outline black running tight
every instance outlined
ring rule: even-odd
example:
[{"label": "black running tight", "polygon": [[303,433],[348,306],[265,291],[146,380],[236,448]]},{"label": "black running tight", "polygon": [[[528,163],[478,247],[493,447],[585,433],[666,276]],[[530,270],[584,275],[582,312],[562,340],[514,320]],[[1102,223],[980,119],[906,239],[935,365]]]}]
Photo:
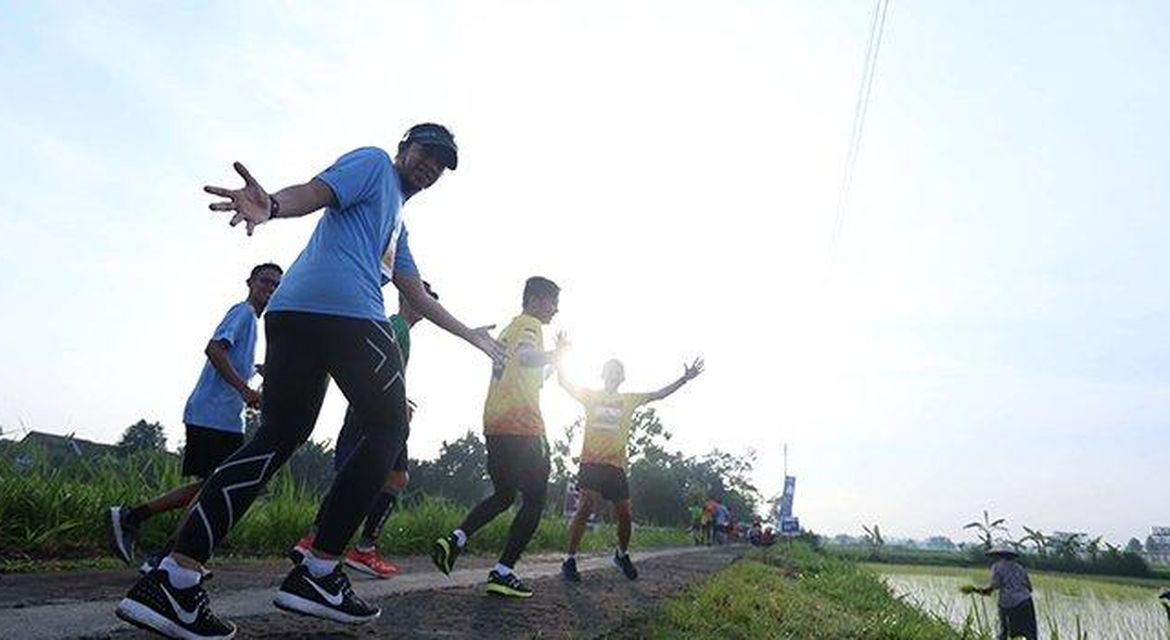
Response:
[{"label": "black running tight", "polygon": [[548,479],[550,471],[547,449],[542,436],[487,436],[488,470],[495,492],[475,506],[459,527],[469,536],[509,508],[515,500],[517,493],[522,495],[522,505],[511,525],[500,563],[513,568],[539,525],[546,500]]},{"label": "black running tight", "polygon": [[205,563],[215,547],[242,517],[267,482],[311,433],[331,377],[364,423],[378,428],[368,428],[351,456],[335,478],[330,494],[337,497],[324,505],[314,547],[329,554],[340,554],[381,487],[399,450],[406,444],[406,400],[399,353],[389,322],[296,312],[271,312],[266,317],[267,350],[260,428],[253,437],[217,468],[204,485],[178,532],[175,551]]}]

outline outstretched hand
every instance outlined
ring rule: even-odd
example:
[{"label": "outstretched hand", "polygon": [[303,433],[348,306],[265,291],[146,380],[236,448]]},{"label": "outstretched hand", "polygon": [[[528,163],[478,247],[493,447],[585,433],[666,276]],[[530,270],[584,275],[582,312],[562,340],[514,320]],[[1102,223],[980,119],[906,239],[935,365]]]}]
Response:
[{"label": "outstretched hand", "polygon": [[257,182],[242,163],[236,161],[232,166],[245,181],[244,187],[240,189],[231,189],[209,185],[204,187],[204,192],[228,198],[228,201],[214,202],[208,206],[212,211],[234,211],[235,213],[230,221],[231,227],[245,221],[247,234],[252,235],[254,228],[270,219],[272,214],[269,194]]},{"label": "outstretched hand", "polygon": [[494,324],[479,327],[472,329],[468,339],[471,343],[485,353],[496,364],[502,366],[506,358],[506,350],[503,344],[491,336],[490,331],[495,328]]},{"label": "outstretched hand", "polygon": [[683,378],[689,381],[701,374],[704,368],[704,362],[701,358],[697,358],[689,365],[684,365],[684,371]]}]

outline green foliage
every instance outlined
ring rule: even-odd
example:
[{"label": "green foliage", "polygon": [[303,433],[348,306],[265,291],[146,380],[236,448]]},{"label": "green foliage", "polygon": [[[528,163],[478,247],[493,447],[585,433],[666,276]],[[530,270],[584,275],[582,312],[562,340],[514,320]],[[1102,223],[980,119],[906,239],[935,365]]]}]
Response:
[{"label": "green foliage", "polygon": [[443,441],[438,458],[432,461],[411,460],[410,494],[417,497],[423,496],[440,497],[459,505],[473,506],[491,489],[487,479],[486,462],[486,446],[479,435],[469,430],[460,438],[452,442]]},{"label": "green foliage", "polygon": [[[34,454],[30,462],[20,464],[0,457],[0,554],[6,559],[0,570],[23,558],[83,558],[108,554],[104,532],[105,513],[110,505],[136,503],[182,484],[176,456],[159,452],[141,452],[125,457],[107,457],[56,464],[42,452]],[[321,494],[308,490],[288,466],[275,475],[264,492],[221,545],[221,551],[257,555],[280,555],[308,529],[318,506]],[[386,552],[404,554],[426,553],[435,537],[453,529],[467,512],[465,506],[443,498],[417,498],[391,517],[380,542]],[[550,517],[543,520],[530,548],[534,551],[563,549],[567,541],[567,524],[562,518]],[[160,547],[178,524],[179,511],[147,520],[141,531],[140,544],[144,550]],[[503,545],[511,519],[506,513],[475,535],[470,546],[473,551],[498,551]],[[638,527],[633,540],[637,546],[689,545],[690,539],[683,530]],[[612,527],[592,527],[583,541],[583,550],[594,550],[612,547],[616,536]],[[464,451],[479,440],[472,436],[447,451]]]},{"label": "green foliage", "polygon": [[752,554],[719,573],[708,582],[690,589],[670,600],[650,619],[639,622],[629,635],[657,638],[773,638],[884,640],[955,639],[962,637],[943,621],[923,613],[901,600],[894,597],[875,574],[854,564],[825,555],[802,543],[782,544]]},{"label": "green foliage", "polygon": [[159,423],[140,420],[125,430],[117,445],[120,450],[126,453],[131,453],[143,451],[165,451],[166,445],[166,440],[163,426]]},{"label": "green foliage", "polygon": [[1007,530],[1005,526],[1006,519],[1002,518],[995,519],[991,519],[987,510],[983,510],[983,521],[975,521],[964,525],[963,529],[973,529],[976,533],[983,549],[989,549],[993,546],[996,533],[1007,535]]},{"label": "green foliage", "polygon": [[[1021,555],[1020,562],[1032,569],[1077,574],[1138,577],[1154,577],[1154,573],[1141,555],[1114,547],[1094,557],[1030,553]],[[874,554],[871,545],[835,545],[830,548],[831,554],[852,560],[895,564],[986,568],[994,561],[987,556],[981,546],[970,547],[961,551],[917,550],[887,545],[881,548],[880,554]]]}]

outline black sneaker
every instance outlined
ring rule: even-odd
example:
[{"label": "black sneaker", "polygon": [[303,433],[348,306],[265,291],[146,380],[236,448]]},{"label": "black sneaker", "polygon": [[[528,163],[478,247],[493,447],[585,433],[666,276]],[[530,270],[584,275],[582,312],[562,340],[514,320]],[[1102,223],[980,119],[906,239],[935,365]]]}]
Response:
[{"label": "black sneaker", "polygon": [[222,621],[211,612],[207,595],[200,584],[186,589],[176,589],[169,584],[167,572],[163,570],[154,570],[139,580],[125,597],[118,603],[115,614],[121,619],[133,625],[171,638],[183,640],[229,640],[235,636],[236,626],[229,622]]},{"label": "black sneaker", "polygon": [[274,599],[274,603],[277,607],[291,612],[330,620],[347,624],[361,624],[375,620],[380,616],[381,610],[366,603],[355,594],[347,577],[339,564],[333,572],[318,578],[313,577],[304,565],[295,566],[282,583]]},{"label": "black sneaker", "polygon": [[456,559],[461,552],[461,548],[458,544],[457,539],[454,534],[449,534],[447,537],[437,539],[433,545],[431,557],[434,564],[442,573],[449,575],[453,569]]},{"label": "black sneaker", "polygon": [[138,527],[127,524],[126,519],[131,509],[125,506],[111,506],[108,513],[111,546],[117,556],[128,565],[133,563],[134,549],[138,535]]},{"label": "black sneaker", "polygon": [[568,581],[573,582],[580,582],[581,578],[575,558],[568,558],[562,562],[561,573],[563,578]]},{"label": "black sneaker", "polygon": [[[169,548],[165,549],[148,554],[140,565],[138,569],[139,574],[145,576],[159,567],[163,559],[170,553]],[[210,580],[213,576],[213,572],[205,567],[201,569],[202,577],[202,581]]]},{"label": "black sneaker", "polygon": [[[160,552],[154,552],[145,557],[138,570],[140,574],[144,576],[148,575],[153,571],[159,568],[162,560],[168,554]],[[208,574],[205,572],[204,577],[206,578]]]},{"label": "black sneaker", "polygon": [[533,595],[533,591],[523,583],[514,572],[504,576],[493,569],[490,573],[486,587],[486,591],[490,594],[516,598],[528,598]]},{"label": "black sneaker", "polygon": [[613,562],[623,573],[628,580],[636,580],[638,576],[637,568],[633,564],[628,553],[624,555],[620,555],[615,551],[613,558]]}]

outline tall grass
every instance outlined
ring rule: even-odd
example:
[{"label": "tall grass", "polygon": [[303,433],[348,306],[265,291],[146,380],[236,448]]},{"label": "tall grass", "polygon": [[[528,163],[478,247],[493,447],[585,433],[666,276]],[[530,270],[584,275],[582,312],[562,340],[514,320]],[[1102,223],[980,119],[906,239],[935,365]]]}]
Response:
[{"label": "tall grass", "polygon": [[[176,457],[157,453],[142,453],[123,458],[108,458],[55,465],[42,455],[20,464],[0,458],[0,569],[27,558],[90,558],[107,554],[105,520],[109,505],[134,504],[185,483],[180,476]],[[280,555],[305,532],[315,515],[320,499],[296,484],[286,469],[271,479],[265,492],[221,545],[221,551],[252,555]],[[440,499],[423,499],[399,510],[388,521],[380,543],[385,552],[396,554],[427,553],[434,538],[458,525],[468,508]],[[560,518],[546,517],[528,548],[533,551],[564,549],[567,538],[567,523]],[[141,529],[140,549],[159,548],[175,528],[182,513],[176,512],[149,519]],[[470,552],[498,551],[503,545],[511,519],[505,513],[476,534],[470,544]],[[633,542],[639,546],[689,545],[690,539],[684,531],[644,527],[637,530]],[[584,550],[605,548],[613,544],[615,532],[608,526],[590,530],[581,544]]]},{"label": "tall grass", "polygon": [[648,619],[636,622],[616,635],[629,637],[676,638],[775,638],[883,640],[956,639],[983,640],[972,633],[962,635],[941,619],[925,613],[892,595],[875,574],[850,562],[825,555],[801,542],[758,551],[718,573],[712,579],[669,600]]}]

